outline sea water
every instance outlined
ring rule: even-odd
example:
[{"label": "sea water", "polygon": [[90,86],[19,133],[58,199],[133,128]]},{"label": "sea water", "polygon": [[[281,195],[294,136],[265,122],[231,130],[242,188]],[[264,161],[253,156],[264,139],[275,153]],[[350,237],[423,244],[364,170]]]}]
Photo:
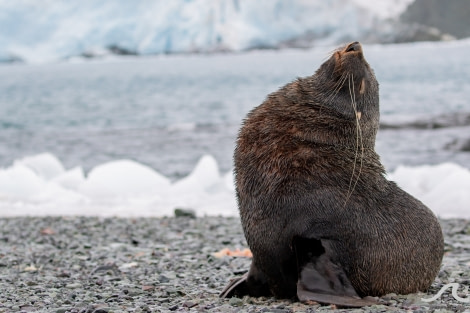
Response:
[{"label": "sea water", "polygon": [[[141,179],[133,176],[132,181],[142,188],[173,188],[173,196],[190,193],[203,177],[219,172],[222,184],[207,183],[207,187],[213,191],[224,186],[228,188],[220,203],[208,198],[206,202],[212,202],[214,212],[226,203],[232,213],[234,204],[231,182],[232,156],[238,129],[245,115],[264,100],[268,94],[299,77],[311,75],[327,59],[334,48],[317,48],[306,50],[256,51],[234,54],[169,55],[150,57],[109,58],[89,60],[78,59],[70,61],[37,65],[14,64],[0,65],[0,168],[0,216],[4,203],[4,210],[14,207],[37,212],[38,208],[30,203],[40,203],[45,211],[57,190],[33,189],[43,194],[27,202],[22,191],[31,182],[25,172],[13,172],[23,165],[31,169],[58,167],[57,176],[68,173],[69,190],[59,198],[75,203],[75,215],[97,203],[87,202],[89,198],[106,192],[95,186],[117,181],[110,173],[121,172],[123,181],[132,173],[142,173]],[[470,153],[461,148],[470,140],[470,83],[470,60],[468,56],[470,40],[451,42],[364,46],[364,52],[380,83],[380,104],[382,127],[378,134],[376,148],[387,170],[393,172],[406,166],[454,164],[464,171],[470,167]],[[158,192],[149,192],[145,199],[147,214],[156,213],[165,202],[166,214],[177,204]],[[90,183],[93,170],[110,165],[101,177]],[[14,197],[6,191],[9,179],[17,180],[17,189]],[[50,153],[43,159],[23,162],[25,157],[38,155],[45,152]],[[133,189],[125,184],[111,190],[111,194]],[[201,196],[196,193],[190,197],[200,205],[204,206]],[[106,204],[109,214],[118,214],[114,205]],[[198,174],[191,173],[200,160]],[[186,181],[178,190],[172,185]],[[140,181],[150,182],[148,186],[138,185]],[[134,164],[114,162],[125,159]],[[40,177],[45,184],[50,183],[46,178]],[[191,200],[180,205],[191,206]],[[55,209],[60,211],[60,205],[55,204]],[[86,181],[89,186],[79,185]]]}]

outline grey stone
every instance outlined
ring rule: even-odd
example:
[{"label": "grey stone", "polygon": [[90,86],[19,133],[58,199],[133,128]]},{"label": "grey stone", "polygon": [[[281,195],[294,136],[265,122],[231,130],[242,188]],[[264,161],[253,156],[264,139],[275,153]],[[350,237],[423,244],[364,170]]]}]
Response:
[{"label": "grey stone", "polygon": [[243,305],[243,300],[239,298],[233,297],[229,300],[229,303],[230,305],[238,307]]}]

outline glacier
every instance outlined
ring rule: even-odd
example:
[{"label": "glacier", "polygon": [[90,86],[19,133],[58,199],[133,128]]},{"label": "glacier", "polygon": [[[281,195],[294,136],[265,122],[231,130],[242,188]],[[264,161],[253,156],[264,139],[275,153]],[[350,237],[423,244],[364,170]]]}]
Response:
[{"label": "glacier", "polygon": [[317,45],[328,46],[352,40],[375,42],[378,36],[387,36],[392,30],[388,22],[403,12],[412,0],[386,0],[380,1],[352,0],[323,0],[319,1],[299,0],[288,1],[280,0],[174,0],[170,1],[136,0],[99,1],[85,0],[80,1],[32,0],[0,0],[0,61],[22,61],[30,63],[42,63],[66,59],[76,56],[102,56],[110,53],[148,55],[153,54],[234,51],[291,46],[299,47]]}]

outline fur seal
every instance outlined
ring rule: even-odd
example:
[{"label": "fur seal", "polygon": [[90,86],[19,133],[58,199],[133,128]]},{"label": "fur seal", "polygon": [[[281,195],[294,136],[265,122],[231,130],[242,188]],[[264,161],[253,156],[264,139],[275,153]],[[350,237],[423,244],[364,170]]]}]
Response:
[{"label": "fur seal", "polygon": [[268,96],[264,102],[249,113],[240,130],[234,155],[236,191],[242,225],[247,242],[253,254],[252,264],[248,273],[231,281],[220,297],[243,296],[274,296],[278,298],[294,298],[354,307],[374,304],[371,298],[389,293],[406,294],[426,290],[432,283],[439,270],[443,255],[443,236],[438,220],[425,205],[386,179],[384,169],[374,148],[379,124],[379,86],[373,71],[365,59],[360,42],[354,42],[336,50],[312,76],[297,79]]}]

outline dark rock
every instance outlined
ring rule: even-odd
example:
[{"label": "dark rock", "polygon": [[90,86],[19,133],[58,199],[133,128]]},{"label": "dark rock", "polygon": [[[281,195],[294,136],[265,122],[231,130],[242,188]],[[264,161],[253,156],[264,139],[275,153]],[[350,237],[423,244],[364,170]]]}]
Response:
[{"label": "dark rock", "polygon": [[447,33],[457,38],[461,38],[470,37],[470,6],[468,0],[451,0],[447,1],[437,0],[414,0],[400,18],[402,22],[409,23],[416,23],[430,27],[434,27],[444,33]]},{"label": "dark rock", "polygon": [[443,32],[437,28],[424,25],[417,23],[411,23],[407,24],[397,23],[395,26],[395,31],[392,38],[391,42],[398,43],[404,43],[420,41],[438,41],[449,40],[456,39],[450,35]]},{"label": "dark rock", "polygon": [[115,44],[107,46],[108,50],[114,54],[119,55],[137,55],[137,52],[130,49],[128,49]]},{"label": "dark rock", "polygon": [[458,150],[466,152],[470,152],[470,137],[469,139],[463,140],[460,145],[460,149]]},{"label": "dark rock", "polygon": [[433,116],[426,119],[422,119],[404,122],[394,123],[390,121],[383,122],[379,125],[381,129],[400,129],[404,128],[409,129],[437,129],[451,127],[470,126],[470,113],[459,112],[454,114],[445,114],[437,116]]},{"label": "dark rock", "polygon": [[449,143],[445,145],[445,148],[450,150],[457,151],[466,152],[470,152],[470,138],[466,139],[455,139],[453,140]]},{"label": "dark rock", "polygon": [[190,209],[176,208],[174,211],[175,217],[183,217],[196,218],[196,214],[195,211]]}]

